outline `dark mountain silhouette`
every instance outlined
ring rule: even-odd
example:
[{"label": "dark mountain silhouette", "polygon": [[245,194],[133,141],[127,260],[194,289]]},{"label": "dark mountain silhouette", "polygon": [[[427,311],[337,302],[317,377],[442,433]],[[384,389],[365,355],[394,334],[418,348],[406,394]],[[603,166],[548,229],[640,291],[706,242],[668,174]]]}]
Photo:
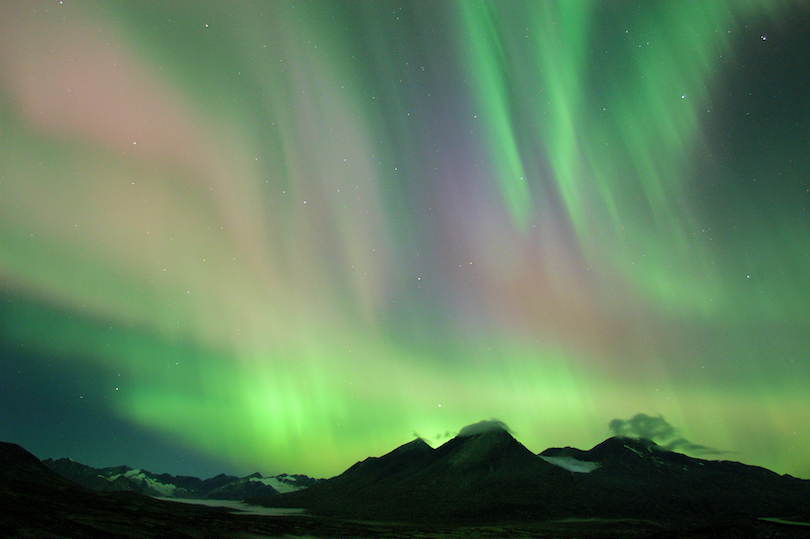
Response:
[{"label": "dark mountain silhouette", "polygon": [[228,509],[159,500],[132,492],[104,492],[85,488],[55,473],[19,445],[0,442],[0,537],[38,539],[59,537],[77,539],[118,538],[141,539],[152,538],[181,539],[202,538],[293,537],[308,536],[331,537],[404,537],[414,534],[396,535],[391,526],[381,528],[341,522],[333,522],[301,516],[290,517],[276,516],[271,517],[231,513]]},{"label": "dark mountain silhouette", "polygon": [[[340,475],[303,490],[263,498],[265,505],[306,508],[311,515],[265,517],[230,513],[228,509],[157,500],[131,491],[105,492],[85,488],[57,474],[16,444],[0,443],[0,537],[253,537],[276,536],[436,538],[473,537],[549,537],[589,539],[626,537],[735,538],[806,537],[810,512],[810,482],[734,462],[701,460],[668,451],[647,440],[613,437],[587,451],[571,448],[551,448],[536,456],[502,428],[468,429],[435,450],[419,438],[383,456],[359,462]],[[263,479],[255,474],[235,481],[224,475],[206,480],[215,490]],[[142,472],[122,467],[113,470],[131,477]],[[70,467],[87,475],[93,470],[75,463]],[[204,481],[189,477],[186,486]],[[759,517],[777,517],[767,521]]]},{"label": "dark mountain silhouette", "polygon": [[758,516],[807,514],[810,507],[810,481],[794,478],[788,475],[781,476],[764,468],[728,461],[713,461],[694,458],[662,448],[650,440],[622,437],[612,437],[587,451],[570,448],[552,448],[540,453],[541,457],[567,457],[599,465],[589,474],[579,474],[598,491],[611,494],[606,496],[596,514],[659,515],[674,518],[709,518],[719,515]]},{"label": "dark mountain silhouette", "polygon": [[[106,493],[85,488],[55,473],[18,445],[0,442],[0,537],[130,537],[134,538],[159,536],[180,537],[180,530],[196,531],[201,534],[205,531],[205,525],[191,524],[190,520],[207,521],[216,530],[216,518],[209,518],[213,513],[196,507],[160,501],[130,492]],[[142,528],[136,524],[145,521],[150,523]]]},{"label": "dark mountain silhouette", "polygon": [[302,491],[262,500],[262,504],[280,507],[302,507],[314,514],[355,518],[422,521],[498,523],[536,521],[551,519],[649,519],[670,522],[724,518],[777,516],[790,519],[810,513],[810,481],[779,475],[766,469],[727,461],[708,461],[665,450],[649,440],[613,437],[587,451],[571,448],[551,448],[536,456],[503,429],[497,429],[456,437],[434,450],[419,438],[383,456],[359,462],[340,475]]},{"label": "dark mountain silhouette", "polygon": [[[472,516],[502,516],[511,512],[504,508],[520,509],[536,505],[531,499],[522,497],[534,485],[545,485],[567,480],[570,473],[540,459],[511,436],[506,430],[497,429],[466,436],[458,436],[435,450],[419,438],[379,458],[370,458],[356,464],[340,475],[299,492],[279,496],[276,501],[262,500],[274,506],[304,507],[314,513],[332,516],[344,515],[359,518],[405,520],[466,518]],[[535,507],[542,514],[547,514],[541,507]]]}]

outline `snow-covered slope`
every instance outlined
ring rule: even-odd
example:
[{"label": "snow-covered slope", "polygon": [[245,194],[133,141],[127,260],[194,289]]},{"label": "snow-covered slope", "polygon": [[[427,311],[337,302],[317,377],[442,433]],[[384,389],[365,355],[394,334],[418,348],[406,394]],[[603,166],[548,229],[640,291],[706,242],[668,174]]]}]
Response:
[{"label": "snow-covered slope", "polygon": [[107,477],[103,475],[99,474],[100,477],[112,482],[122,476],[132,481],[137,482],[154,491],[161,496],[168,497],[172,497],[178,489],[176,485],[169,483],[163,483],[147,475],[148,473],[138,469],[133,469],[121,474],[117,474]]},{"label": "snow-covered slope", "polygon": [[282,474],[265,478],[258,472],[242,478],[223,474],[204,480],[194,477],[155,474],[146,470],[132,468],[125,466],[97,469],[67,459],[51,460],[42,461],[47,467],[63,476],[91,489],[107,491],[132,491],[150,496],[180,499],[222,499],[239,500],[273,495],[301,490],[320,481],[304,475]]},{"label": "snow-covered slope", "polygon": [[540,455],[540,458],[552,464],[572,472],[581,473],[589,473],[598,468],[600,464],[596,462],[582,461],[570,456],[546,456]]},{"label": "snow-covered slope", "polygon": [[312,484],[312,479],[306,476],[282,474],[277,476],[265,477],[250,477],[251,481],[260,482],[274,489],[280,493],[292,492],[306,488]]}]

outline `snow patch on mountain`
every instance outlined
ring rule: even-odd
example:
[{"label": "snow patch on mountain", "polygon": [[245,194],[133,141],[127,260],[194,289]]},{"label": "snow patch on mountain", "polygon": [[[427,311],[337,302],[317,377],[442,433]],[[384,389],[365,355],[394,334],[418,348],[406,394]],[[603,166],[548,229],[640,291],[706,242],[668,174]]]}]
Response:
[{"label": "snow patch on mountain", "polygon": [[572,472],[581,473],[589,473],[601,466],[598,462],[582,461],[570,456],[555,456],[550,457],[541,455],[540,458],[554,465]]},{"label": "snow patch on mountain", "polygon": [[630,450],[640,457],[640,458],[644,458],[644,457],[641,452],[636,449],[625,443],[624,446],[626,448]]},{"label": "snow patch on mountain", "polygon": [[252,482],[260,482],[273,488],[280,493],[284,493],[296,491],[306,488],[306,486],[302,486],[297,484],[286,478],[290,477],[283,473],[282,475],[270,477],[251,477],[248,479]]},{"label": "snow patch on mountain", "polygon": [[163,496],[172,496],[178,488],[178,487],[172,484],[164,484],[149,477],[141,470],[137,469],[133,469],[121,474],[116,474],[109,477],[100,476],[112,482],[122,476],[145,485],[153,490]]}]

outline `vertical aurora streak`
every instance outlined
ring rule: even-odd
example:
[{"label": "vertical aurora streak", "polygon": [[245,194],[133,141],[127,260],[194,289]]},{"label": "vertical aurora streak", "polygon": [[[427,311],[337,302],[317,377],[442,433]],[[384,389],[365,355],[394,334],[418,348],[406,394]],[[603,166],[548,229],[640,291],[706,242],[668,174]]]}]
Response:
[{"label": "vertical aurora streak", "polygon": [[[786,52],[808,42],[807,9],[794,1],[560,2],[260,2],[145,5],[139,2],[6,2],[0,5],[0,322],[5,395],[44,395],[44,386],[25,386],[16,364],[64,372],[50,407],[74,406],[63,399],[85,397],[125,429],[132,428],[241,469],[329,475],[408,440],[414,431],[436,443],[464,424],[491,417],[502,419],[535,452],[551,445],[591,446],[605,438],[609,420],[639,413],[662,414],[693,441],[736,452],[740,460],[810,478],[807,385],[810,380],[808,162],[807,64]],[[60,446],[41,442],[39,452],[62,452],[80,460],[83,444],[100,443],[101,433],[76,441],[65,424]],[[11,415],[9,434],[25,432]]]}]

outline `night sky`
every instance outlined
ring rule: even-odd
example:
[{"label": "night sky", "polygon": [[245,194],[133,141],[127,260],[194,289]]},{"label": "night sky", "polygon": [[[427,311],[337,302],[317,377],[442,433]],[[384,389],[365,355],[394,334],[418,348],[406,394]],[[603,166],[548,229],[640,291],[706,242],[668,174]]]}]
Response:
[{"label": "night sky", "polygon": [[810,479],[810,6],[799,0],[272,1],[49,1],[0,1],[0,440],[19,443],[41,458],[68,456],[95,467],[123,464],[176,474],[295,473],[331,477],[369,455],[381,455],[419,435],[435,446],[475,421],[497,417],[535,453],[551,446],[593,447],[640,412],[668,426],[682,448],[710,448],[723,457]]}]

